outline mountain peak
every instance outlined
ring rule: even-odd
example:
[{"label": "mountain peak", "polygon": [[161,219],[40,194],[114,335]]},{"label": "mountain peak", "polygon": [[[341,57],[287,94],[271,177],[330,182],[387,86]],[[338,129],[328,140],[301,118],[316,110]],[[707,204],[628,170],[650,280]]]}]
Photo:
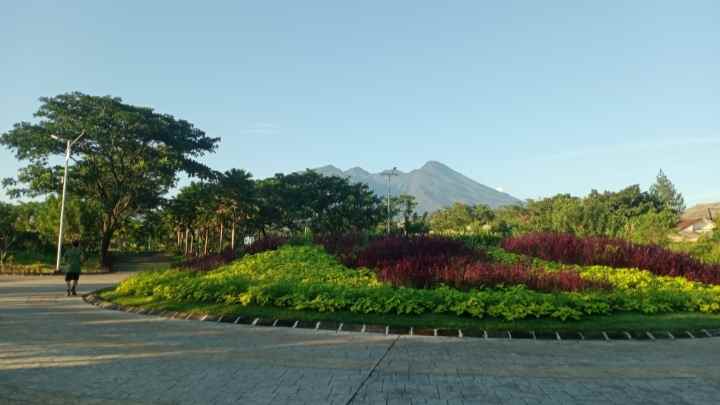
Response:
[{"label": "mountain peak", "polygon": [[[407,194],[414,196],[418,203],[417,209],[418,213],[431,212],[449,206],[456,202],[474,205],[483,204],[493,207],[521,204],[521,201],[505,193],[481,184],[465,176],[440,162],[431,160],[427,162],[419,169],[415,169],[408,173],[397,171],[398,176],[392,178],[390,187],[392,195]],[[387,192],[387,180],[382,173],[371,173],[359,167],[353,167],[345,172],[331,165],[316,169],[318,173],[328,176],[338,176],[348,178],[353,182],[366,183],[376,195],[385,196]]]},{"label": "mountain peak", "polygon": [[422,166],[420,170],[428,170],[426,169],[435,170],[452,170],[451,168],[444,164],[440,162],[431,160],[427,162]]},{"label": "mountain peak", "polygon": [[324,171],[328,170],[333,171],[340,171],[342,170],[332,165],[326,165],[315,169],[312,170]]},{"label": "mountain peak", "polygon": [[370,175],[370,173],[362,168],[357,166],[347,170],[346,173],[351,174],[366,175]]}]

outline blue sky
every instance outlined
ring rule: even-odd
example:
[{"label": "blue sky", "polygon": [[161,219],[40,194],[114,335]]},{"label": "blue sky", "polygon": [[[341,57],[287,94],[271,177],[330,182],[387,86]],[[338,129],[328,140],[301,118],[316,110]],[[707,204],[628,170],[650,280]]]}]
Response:
[{"label": "blue sky", "polygon": [[[616,190],[633,183],[648,187],[661,167],[691,203],[720,200],[720,1],[458,1],[268,2],[126,1],[9,1],[3,2],[0,18],[0,133],[10,129],[15,122],[32,119],[40,97],[73,91],[122,97],[128,103],[147,106],[186,119],[222,141],[219,151],[205,160],[215,169],[246,168],[258,177],[330,164],[346,169],[357,165],[375,172],[394,166],[406,171],[436,159],[480,182],[503,189],[520,198],[535,198],[562,192],[582,195],[594,188]],[[13,176],[19,165],[4,148],[0,152],[0,177]]]}]

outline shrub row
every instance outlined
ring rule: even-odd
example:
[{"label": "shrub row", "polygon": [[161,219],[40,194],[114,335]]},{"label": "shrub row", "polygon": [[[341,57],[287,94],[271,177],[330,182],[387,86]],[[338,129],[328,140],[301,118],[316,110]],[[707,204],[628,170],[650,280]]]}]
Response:
[{"label": "shrub row", "polygon": [[384,263],[395,262],[412,258],[421,261],[429,261],[433,263],[448,262],[452,259],[477,260],[486,258],[482,251],[472,249],[460,240],[437,236],[418,236],[414,237],[396,236],[388,236],[371,241],[363,250],[358,253],[355,266],[372,268]]},{"label": "shrub row", "polygon": [[261,252],[275,250],[288,242],[287,238],[279,236],[268,236],[257,239],[250,244],[240,249],[235,251],[229,248],[218,254],[213,254],[191,258],[173,265],[174,268],[179,268],[192,271],[206,272],[227,264],[245,255],[260,253]]},{"label": "shrub row", "polygon": [[242,254],[250,255],[259,253],[267,251],[271,251],[276,250],[289,242],[289,238],[284,236],[274,235],[267,235],[263,237],[255,240],[250,244],[246,246],[241,249]]},{"label": "shrub row", "polygon": [[[267,305],[301,310],[306,309],[325,312],[346,311],[357,313],[413,314],[441,313],[480,318],[487,316],[511,320],[533,317],[567,320],[622,311],[637,311],[646,313],[685,311],[720,312],[720,288],[673,278],[662,278],[637,270],[618,272],[613,269],[588,268],[583,277],[602,281],[602,272],[616,275],[610,282],[621,287],[610,291],[595,291],[548,293],[533,291],[522,285],[499,288],[462,291],[445,286],[431,289],[398,288],[382,282],[369,270],[348,268],[316,246],[284,246],[277,250],[249,256],[214,271],[202,273],[171,270],[140,273],[126,280],[117,287],[117,294],[129,296],[153,296],[162,300],[191,303],[192,302]],[[630,280],[642,280],[643,288],[637,288]]]},{"label": "shrub row", "polygon": [[507,251],[547,260],[576,265],[602,265],[618,268],[637,268],[647,270],[657,275],[670,276],[680,276],[690,280],[711,284],[720,284],[720,265],[703,263],[693,258],[689,254],[670,251],[655,245],[637,245],[627,241],[602,237],[594,237],[582,238],[568,234],[546,233],[534,233],[521,236],[509,238],[502,242],[502,247]]},{"label": "shrub row", "polygon": [[346,233],[344,234],[319,234],[313,235],[313,242],[317,245],[323,246],[326,251],[338,258],[340,262],[348,266],[354,266],[357,261],[358,254],[369,242],[371,238],[367,234],[359,233]]},{"label": "shrub row", "polygon": [[171,267],[195,271],[205,272],[219,267],[231,262],[237,258],[236,252],[230,249],[227,249],[219,254],[213,254],[204,256],[194,257],[175,264]]}]

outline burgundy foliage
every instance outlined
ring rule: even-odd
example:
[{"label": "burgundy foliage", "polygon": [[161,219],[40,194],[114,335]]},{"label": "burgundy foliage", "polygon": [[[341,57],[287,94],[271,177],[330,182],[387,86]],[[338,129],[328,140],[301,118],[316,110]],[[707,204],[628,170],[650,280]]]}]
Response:
[{"label": "burgundy foliage", "polygon": [[191,271],[206,272],[227,264],[246,254],[254,254],[266,251],[275,250],[289,241],[287,238],[278,236],[268,236],[256,240],[251,244],[243,248],[239,251],[234,251],[229,248],[218,254],[213,254],[191,258],[174,265],[175,267]]},{"label": "burgundy foliage", "polygon": [[219,254],[213,254],[204,256],[194,257],[174,265],[176,267],[191,271],[206,272],[231,262],[237,258],[236,254],[232,249],[227,249]]},{"label": "burgundy foliage", "polygon": [[374,269],[380,279],[396,286],[404,286],[418,288],[428,288],[443,284],[463,289],[523,284],[532,289],[544,291],[576,291],[590,289],[609,288],[608,284],[583,280],[578,273],[572,271],[552,272],[537,271],[526,265],[506,265],[489,263],[484,253],[467,247],[463,242],[451,239],[436,237],[388,237],[373,241],[358,254],[355,265]]},{"label": "burgundy foliage", "polygon": [[313,243],[324,247],[327,252],[335,256],[345,265],[350,267],[354,266],[357,259],[357,254],[367,241],[367,237],[360,233],[348,233],[339,235],[327,234],[319,234],[313,236]]},{"label": "burgundy foliage", "polygon": [[547,272],[534,269],[525,265],[508,265],[485,263],[476,263],[466,268],[463,273],[453,275],[452,279],[445,281],[449,284],[454,280],[461,280],[461,285],[473,287],[522,284],[533,290],[552,292],[561,291],[578,291],[590,289],[610,289],[609,283],[591,281],[582,279],[578,273],[574,271]]},{"label": "burgundy foliage", "polygon": [[472,249],[459,240],[433,236],[419,236],[415,237],[395,236],[388,236],[371,241],[357,256],[356,266],[375,267],[379,264],[413,258],[421,262],[428,261],[432,264],[456,258],[464,258],[469,260],[486,258],[484,252]]},{"label": "burgundy foliage", "polygon": [[262,238],[256,239],[255,241],[241,249],[242,253],[250,255],[268,251],[276,250],[280,247],[286,244],[290,240],[286,237],[282,236],[269,235]]},{"label": "burgundy foliage", "polygon": [[555,261],[567,264],[586,265],[602,265],[619,268],[637,268],[647,270],[657,275],[672,276],[681,276],[690,280],[713,284],[720,284],[720,265],[703,263],[684,253],[673,252],[656,245],[637,245],[627,241],[602,237],[594,237],[582,238],[568,234],[546,233],[533,233],[517,237],[509,238],[503,241],[502,246],[505,250],[550,261]]}]

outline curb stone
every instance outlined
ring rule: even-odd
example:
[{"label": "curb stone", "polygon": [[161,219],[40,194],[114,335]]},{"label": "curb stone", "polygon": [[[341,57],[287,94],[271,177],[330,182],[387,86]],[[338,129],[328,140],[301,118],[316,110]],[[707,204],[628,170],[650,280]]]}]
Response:
[{"label": "curb stone", "polygon": [[533,331],[492,331],[473,329],[462,330],[458,329],[436,328],[395,327],[387,325],[346,323],[331,321],[309,321],[235,316],[175,312],[120,305],[106,301],[99,297],[98,291],[82,295],[83,301],[99,308],[164,318],[172,320],[193,320],[240,325],[248,325],[252,327],[293,328],[332,331],[339,333],[365,333],[386,335],[457,338],[462,339],[467,338],[487,340],[542,340],[562,342],[599,341],[613,342],[622,341],[635,341],[682,340],[720,337],[720,329],[678,330],[619,332],[546,332],[540,333]]}]

